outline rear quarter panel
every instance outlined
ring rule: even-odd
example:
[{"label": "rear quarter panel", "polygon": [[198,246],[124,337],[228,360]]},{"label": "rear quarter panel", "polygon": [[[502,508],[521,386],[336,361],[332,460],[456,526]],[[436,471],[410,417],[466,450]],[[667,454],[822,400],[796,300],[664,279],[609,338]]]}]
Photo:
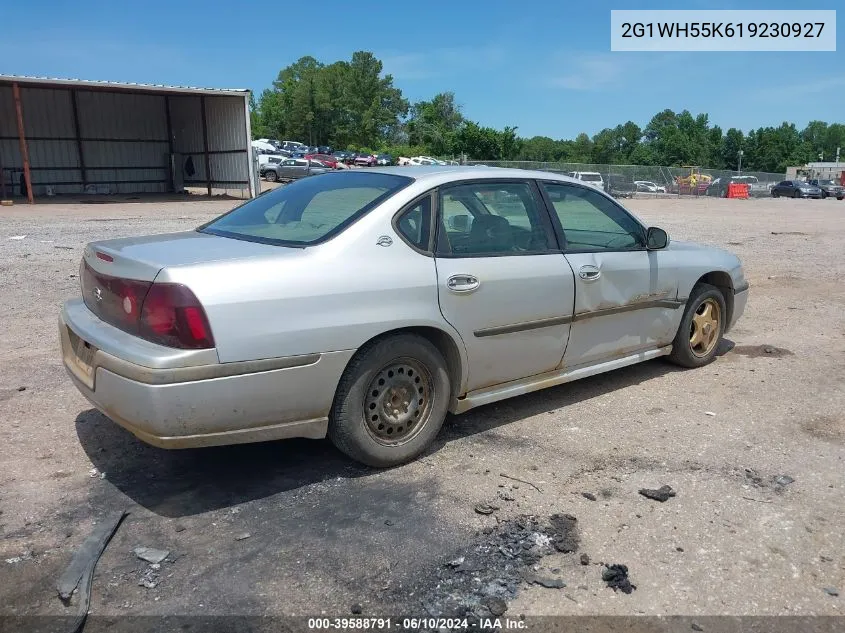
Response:
[{"label": "rear quarter panel", "polygon": [[[416,252],[404,243],[390,225],[391,212],[377,213],[372,214],[355,223],[339,236],[321,245],[302,249],[279,248],[279,255],[225,263],[182,266],[163,269],[159,280],[184,283],[193,290],[206,309],[221,362],[229,362],[356,349],[373,337],[401,327],[427,326],[446,331],[460,345],[460,338],[443,319],[439,310],[434,259]],[[388,235],[394,243],[387,247],[376,245],[381,235]]]}]

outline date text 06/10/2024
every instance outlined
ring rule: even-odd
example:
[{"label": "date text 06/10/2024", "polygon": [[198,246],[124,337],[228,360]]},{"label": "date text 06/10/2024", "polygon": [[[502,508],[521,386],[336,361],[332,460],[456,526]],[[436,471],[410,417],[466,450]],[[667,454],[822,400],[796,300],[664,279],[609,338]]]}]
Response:
[{"label": "date text 06/10/2024", "polygon": [[483,618],[471,622],[466,618],[437,618],[433,617],[396,619],[392,618],[362,617],[324,618],[308,618],[308,630],[369,630],[373,631],[402,630],[413,631],[422,630],[436,630],[463,631],[475,629],[482,630],[524,630],[528,627],[524,620],[515,618]]}]

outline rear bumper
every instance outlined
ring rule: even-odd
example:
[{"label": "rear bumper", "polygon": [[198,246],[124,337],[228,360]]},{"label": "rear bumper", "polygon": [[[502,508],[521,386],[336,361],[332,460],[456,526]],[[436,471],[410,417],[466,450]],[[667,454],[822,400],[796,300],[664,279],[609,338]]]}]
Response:
[{"label": "rear bumper", "polygon": [[[63,309],[59,319],[62,356],[65,367],[77,389],[100,411],[143,441],[164,448],[185,448],[242,443],[299,437],[320,439],[326,435],[329,413],[338,381],[353,351],[346,351],[237,363],[213,363],[181,367],[150,367],[126,360],[103,348],[110,327],[119,339],[124,333],[100,321],[89,311],[69,302]],[[90,329],[90,320],[99,321],[97,341],[86,338],[85,331]],[[90,359],[82,359],[75,346],[84,345],[87,340]],[[162,348],[166,354],[174,351]]]}]

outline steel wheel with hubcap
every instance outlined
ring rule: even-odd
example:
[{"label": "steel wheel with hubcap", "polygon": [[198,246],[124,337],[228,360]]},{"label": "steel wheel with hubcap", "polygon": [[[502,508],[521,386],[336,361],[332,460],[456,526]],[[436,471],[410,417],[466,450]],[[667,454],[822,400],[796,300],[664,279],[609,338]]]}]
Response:
[{"label": "steel wheel with hubcap", "polygon": [[691,368],[703,366],[715,358],[719,343],[727,325],[726,318],[727,314],[725,299],[720,289],[709,284],[699,283],[692,290],[683,316],[674,340],[669,360],[682,366]]},{"label": "steel wheel with hubcap", "polygon": [[370,466],[383,467],[398,465],[416,457],[430,445],[444,422],[451,396],[451,381],[442,353],[429,340],[418,335],[401,333],[378,338],[359,349],[346,368],[338,386],[329,419],[328,435],[335,445],[348,456]]},{"label": "steel wheel with hubcap", "polygon": [[412,358],[400,358],[380,370],[373,379],[367,390],[364,405],[364,414],[369,431],[375,440],[388,446],[400,444],[410,440],[425,426],[425,421],[430,414],[433,388],[431,374],[425,366]]}]

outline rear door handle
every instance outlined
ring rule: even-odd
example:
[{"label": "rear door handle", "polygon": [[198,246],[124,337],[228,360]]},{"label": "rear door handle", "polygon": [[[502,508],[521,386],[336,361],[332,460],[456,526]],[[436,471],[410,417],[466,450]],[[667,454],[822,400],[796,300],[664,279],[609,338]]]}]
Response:
[{"label": "rear door handle", "polygon": [[449,290],[456,293],[465,293],[475,291],[480,285],[480,281],[475,276],[466,274],[456,274],[449,277],[446,284]]},{"label": "rear door handle", "polygon": [[584,280],[593,281],[599,279],[601,275],[601,272],[599,268],[593,265],[585,265],[580,267],[579,272],[579,277]]}]

